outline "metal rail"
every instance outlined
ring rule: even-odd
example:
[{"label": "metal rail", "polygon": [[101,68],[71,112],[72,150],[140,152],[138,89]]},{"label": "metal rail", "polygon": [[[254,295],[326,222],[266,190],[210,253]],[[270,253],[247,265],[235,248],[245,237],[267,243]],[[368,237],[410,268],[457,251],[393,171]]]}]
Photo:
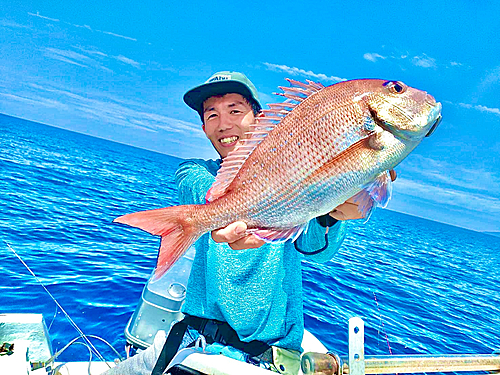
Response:
[{"label": "metal rail", "polygon": [[[491,371],[500,373],[500,355],[494,354],[488,355],[414,355],[392,356],[367,356],[364,360],[365,374],[377,374],[439,372],[482,371]],[[304,374],[329,375],[342,374],[346,375],[348,374],[352,375],[355,373],[350,371],[348,363],[344,362],[348,357],[340,358],[342,369],[339,373],[339,358],[328,354],[316,353],[304,353],[302,360],[302,370]]]},{"label": "metal rail", "polygon": [[403,355],[381,356],[364,356],[364,322],[359,318],[351,318],[349,322],[349,356],[343,357],[334,354],[312,353],[305,353],[302,357],[302,372],[306,375],[341,375],[392,374],[434,372],[488,371],[500,374],[500,351],[492,354],[469,354],[447,355],[442,354],[434,355]]},{"label": "metal rail", "polygon": [[[439,355],[435,356],[427,355],[385,356],[374,356],[365,358],[365,374],[411,373],[430,372],[448,372],[471,371],[500,371],[500,356],[492,354],[490,355]],[[343,374],[349,374],[349,366],[343,365]]]}]

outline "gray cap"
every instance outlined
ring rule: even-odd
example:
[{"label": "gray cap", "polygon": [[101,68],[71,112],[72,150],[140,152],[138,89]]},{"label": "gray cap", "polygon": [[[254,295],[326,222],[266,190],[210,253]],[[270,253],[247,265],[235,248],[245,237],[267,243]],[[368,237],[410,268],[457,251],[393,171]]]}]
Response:
[{"label": "gray cap", "polygon": [[205,83],[190,90],[185,94],[183,98],[186,104],[193,109],[198,112],[203,121],[203,104],[205,100],[212,96],[223,95],[230,93],[236,93],[240,94],[250,101],[256,104],[260,111],[261,107],[256,88],[248,78],[243,73],[227,71],[222,71],[216,73],[209,78]]}]

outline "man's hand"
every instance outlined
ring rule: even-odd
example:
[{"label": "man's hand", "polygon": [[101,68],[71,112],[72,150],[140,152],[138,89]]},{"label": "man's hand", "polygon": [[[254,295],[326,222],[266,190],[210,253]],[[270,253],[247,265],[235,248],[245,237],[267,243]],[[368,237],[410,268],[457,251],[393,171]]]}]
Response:
[{"label": "man's hand", "polygon": [[228,243],[231,248],[235,250],[239,250],[253,248],[257,248],[265,244],[265,242],[253,235],[246,235],[245,232],[247,228],[246,223],[242,222],[234,222],[226,227],[216,230],[212,231],[212,237],[215,242],[222,243]]},{"label": "man's hand", "polygon": [[[336,220],[352,220],[364,218],[364,216],[358,210],[359,204],[354,202],[353,196],[345,202],[337,207],[328,214]],[[389,171],[392,182],[397,178],[397,173],[393,170]]]},{"label": "man's hand", "polygon": [[336,220],[354,220],[364,218],[364,216],[358,210],[358,203],[355,203],[353,197],[351,197],[345,202],[337,207],[328,214]]}]

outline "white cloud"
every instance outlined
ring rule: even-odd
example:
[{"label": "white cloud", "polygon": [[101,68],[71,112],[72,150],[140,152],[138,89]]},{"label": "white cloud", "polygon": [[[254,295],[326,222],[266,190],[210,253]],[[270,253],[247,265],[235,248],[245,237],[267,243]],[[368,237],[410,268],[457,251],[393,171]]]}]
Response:
[{"label": "white cloud", "polygon": [[165,130],[172,131],[179,133],[187,133],[198,136],[198,137],[205,138],[205,134],[202,129],[201,124],[196,124],[189,122],[153,113],[138,112],[137,115],[148,120],[156,122],[156,126],[161,129]]},{"label": "white cloud", "polygon": [[26,29],[30,29],[31,27],[24,25],[19,24],[15,22],[6,20],[0,20],[0,26],[6,27],[21,28]]},{"label": "white cloud", "polygon": [[71,25],[78,28],[84,28],[88,30],[92,31],[92,29],[89,25],[85,25],[69,24]]},{"label": "white cloud", "polygon": [[118,55],[120,56],[113,56],[115,59],[124,63],[132,66],[138,69],[140,69],[140,66],[141,64],[133,60],[122,55]]},{"label": "white cloud", "polygon": [[435,59],[428,56],[424,54],[421,55],[413,57],[412,62],[413,65],[418,66],[424,68],[435,68],[437,67]]},{"label": "white cloud", "polygon": [[411,154],[404,162],[404,169],[417,178],[442,186],[447,186],[455,190],[462,190],[481,192],[487,192],[500,195],[500,176],[491,171],[477,168],[469,168],[465,167],[460,164],[453,164],[437,159],[428,158],[417,154]]},{"label": "white cloud", "polygon": [[40,15],[38,11],[37,12],[36,14],[28,12],[28,15],[37,17],[48,20],[55,22],[59,22],[61,20],[57,19],[51,18],[44,16]]},{"label": "white cloud", "polygon": [[[476,105],[465,103],[458,103],[458,106],[462,107],[462,108],[478,110],[482,112],[492,113],[493,114],[500,115],[500,108],[492,108],[481,105]],[[448,101],[445,103],[453,104],[455,103],[453,103]]]},{"label": "white cloud", "polygon": [[[108,31],[98,30],[94,30],[97,32],[116,37],[132,41],[137,41],[137,39],[135,38],[123,35]],[[40,15],[38,11],[37,11],[36,15],[35,13],[28,12],[28,15],[55,22],[62,22],[58,19],[56,19]],[[84,28],[90,31],[95,31],[88,25],[80,25],[72,23],[65,21],[61,21],[64,23],[72,26],[78,28]]]},{"label": "white cloud", "polygon": [[94,49],[92,50],[84,48],[80,46],[72,46],[75,48],[85,53],[102,57],[108,57],[108,55],[100,51]]},{"label": "white cloud", "polygon": [[66,104],[52,99],[46,98],[39,96],[35,96],[31,95],[30,97],[21,96],[17,95],[4,93],[0,93],[0,95],[8,99],[27,104],[32,105],[41,105],[45,107],[52,108],[56,108],[60,110],[65,110],[69,107]]},{"label": "white cloud", "polygon": [[395,190],[403,192],[405,194],[436,202],[444,207],[448,206],[457,207],[486,214],[490,213],[497,216],[500,212],[500,199],[489,195],[476,193],[469,191],[454,190],[454,189],[437,186],[421,181],[417,182],[412,180],[408,180],[404,178],[398,178],[395,186]]},{"label": "white cloud", "polygon": [[427,69],[431,68],[446,67],[446,68],[453,67],[467,67],[464,65],[456,61],[451,61],[447,63],[438,63],[436,59],[427,55],[428,54],[423,53],[416,55],[407,52],[403,53],[395,51],[396,52],[383,55],[379,53],[373,52],[368,52],[363,55],[364,59],[375,63],[381,60],[392,61],[400,61],[406,64],[411,64],[418,67]]},{"label": "white cloud", "polygon": [[[62,102],[66,104],[62,109],[84,113],[87,118],[90,118],[102,123],[111,123],[119,126],[136,128],[152,132],[156,132],[160,131],[170,133],[175,137],[181,137],[185,135],[202,139],[206,139],[200,124],[196,124],[159,114],[155,112],[145,104],[137,101],[129,100],[125,101],[118,97],[111,96],[106,93],[87,92],[83,95],[61,88],[54,87],[49,85],[29,84],[35,91],[35,93],[26,93],[24,98],[10,98],[19,101],[29,102],[31,104],[35,104],[40,103],[46,106],[55,106]],[[43,98],[44,94],[62,98],[60,103],[49,99]],[[1,94],[7,97],[9,94]]]},{"label": "white cloud", "polygon": [[94,121],[101,124],[110,124],[127,128],[133,128],[149,132],[160,133],[158,139],[166,138],[172,140],[179,138],[191,138],[205,141],[206,137],[199,123],[193,123],[166,116],[158,112],[157,108],[154,108],[138,99],[127,99],[97,90],[86,88],[84,92],[75,88],[70,91],[60,84],[43,80],[29,83],[12,95],[7,89],[0,93],[0,102],[6,103],[13,102],[21,103],[32,108],[54,108],[59,111],[67,113],[70,117]]},{"label": "white cloud", "polygon": [[98,31],[103,33],[109,35],[121,38],[128,40],[135,41],[137,41],[137,39],[130,37],[114,33],[105,31],[97,30]]},{"label": "white cloud", "polygon": [[[484,98],[489,97],[498,98],[498,94],[500,91],[500,65],[492,69],[488,69],[485,74],[481,79],[473,93],[473,101],[478,102]],[[498,114],[498,109],[493,107],[493,113]],[[484,111],[491,112],[486,108],[484,108]]]},{"label": "white cloud", "polygon": [[[108,72],[112,72],[113,71],[102,64],[103,59],[109,57],[106,54],[95,50],[89,50],[76,46],[72,46],[82,52],[80,53],[70,50],[65,50],[54,48],[45,48],[43,51],[46,56],[57,60],[63,62],[82,67],[87,68],[90,66],[99,68]],[[114,57],[114,58],[132,66],[138,68],[140,64],[123,56]],[[83,54],[83,52],[92,56],[87,56]],[[98,61],[94,58],[97,58],[102,61]]]},{"label": "white cloud", "polygon": [[365,53],[363,56],[364,59],[372,62],[376,62],[379,59],[386,59],[386,57],[381,55],[377,53]]},{"label": "white cloud", "polygon": [[500,173],[489,168],[467,167],[461,164],[426,157],[413,153],[399,167],[399,176],[393,185],[395,201],[388,207],[391,209],[456,225],[477,230],[484,230],[485,225],[490,228],[499,228],[500,222]]},{"label": "white cloud", "polygon": [[324,81],[330,81],[335,82],[344,81],[347,79],[334,76],[329,76],[325,74],[321,73],[315,73],[309,70],[308,71],[294,67],[290,67],[285,65],[281,65],[264,62],[263,64],[268,68],[268,70],[283,72],[287,73],[293,76],[299,76],[297,75],[318,79]]},{"label": "white cloud", "polygon": [[499,115],[500,115],[500,109],[498,108],[491,108],[481,105],[477,105],[473,107],[483,112],[487,112],[492,113]]},{"label": "white cloud", "polygon": [[44,50],[47,56],[63,61],[72,63],[77,65],[84,66],[77,63],[77,62],[84,63],[90,62],[92,59],[87,56],[78,53],[70,50],[63,50],[49,47]]},{"label": "white cloud", "polygon": [[53,55],[55,56],[48,56],[51,57],[62,62],[65,62],[74,65],[86,68],[89,66],[83,65],[72,60],[58,55]]},{"label": "white cloud", "polygon": [[484,90],[492,86],[493,85],[500,83],[500,66],[499,66],[494,69],[488,72],[484,78],[481,81],[479,88],[480,90]]}]

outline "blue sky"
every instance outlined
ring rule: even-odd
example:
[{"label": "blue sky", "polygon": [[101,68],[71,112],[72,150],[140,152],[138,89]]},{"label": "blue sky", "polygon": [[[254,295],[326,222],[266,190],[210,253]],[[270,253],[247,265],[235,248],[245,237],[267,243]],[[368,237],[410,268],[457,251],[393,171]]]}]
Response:
[{"label": "blue sky", "polygon": [[201,130],[199,117],[182,102],[184,92],[207,79],[214,71],[235,70],[244,72],[256,84],[263,104],[282,100],[272,95],[287,77],[301,80],[310,79],[329,85],[341,79],[378,78],[398,80],[429,92],[443,104],[443,122],[433,136],[427,139],[396,169],[399,175],[389,209],[481,231],[500,231],[500,40],[499,3],[491,1],[424,1],[412,2],[390,1],[353,2],[345,1],[306,2],[212,1],[207,2],[135,1],[24,1],[0,0],[0,113],[11,115],[176,156],[209,158],[217,156]]}]

